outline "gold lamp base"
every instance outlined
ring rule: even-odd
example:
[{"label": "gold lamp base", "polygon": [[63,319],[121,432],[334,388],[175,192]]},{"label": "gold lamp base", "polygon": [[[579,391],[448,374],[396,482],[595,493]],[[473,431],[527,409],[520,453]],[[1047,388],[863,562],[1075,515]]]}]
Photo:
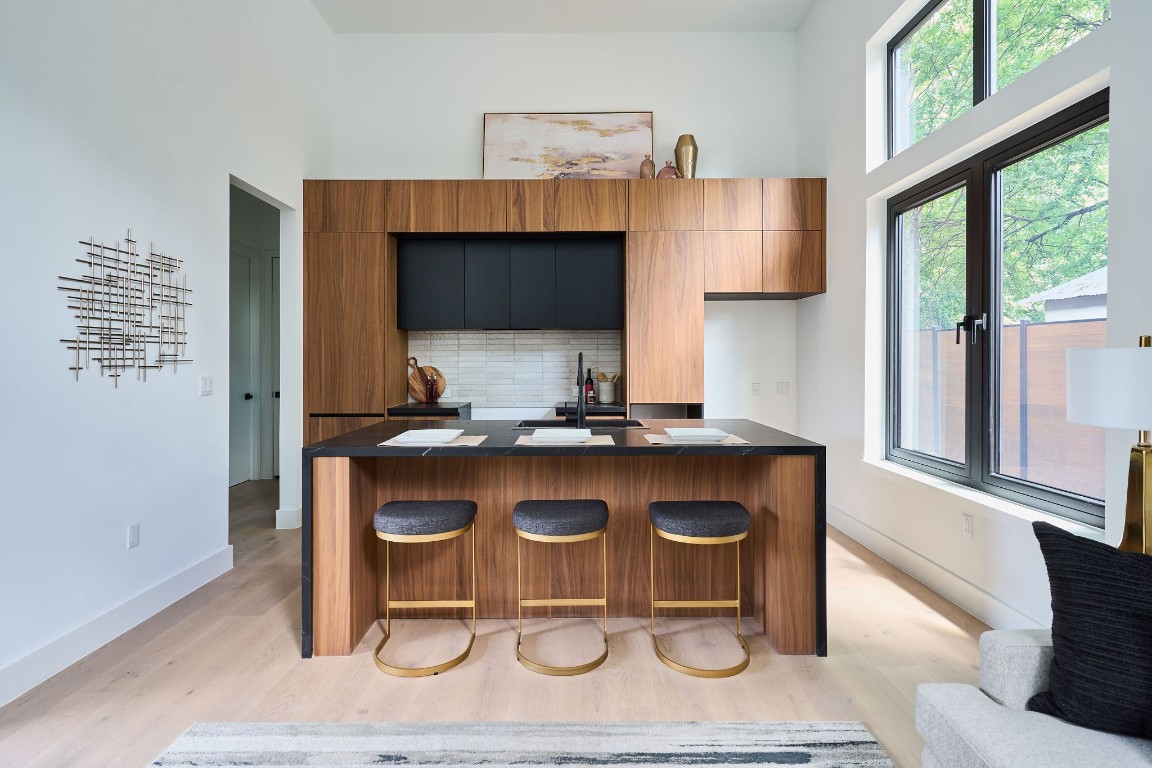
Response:
[{"label": "gold lamp base", "polygon": [[1152,445],[1148,445],[1148,432],[1142,432],[1140,443],[1131,448],[1125,519],[1122,539],[1118,548],[1122,551],[1152,554],[1152,485],[1148,482],[1152,474]]}]

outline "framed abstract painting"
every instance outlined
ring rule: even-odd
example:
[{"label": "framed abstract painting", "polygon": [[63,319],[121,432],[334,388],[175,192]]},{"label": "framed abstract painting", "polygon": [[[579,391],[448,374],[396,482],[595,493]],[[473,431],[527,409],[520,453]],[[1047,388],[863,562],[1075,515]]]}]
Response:
[{"label": "framed abstract painting", "polygon": [[484,119],[483,179],[578,178],[638,178],[644,156],[653,154],[652,112],[606,112],[602,113],[485,113]]}]

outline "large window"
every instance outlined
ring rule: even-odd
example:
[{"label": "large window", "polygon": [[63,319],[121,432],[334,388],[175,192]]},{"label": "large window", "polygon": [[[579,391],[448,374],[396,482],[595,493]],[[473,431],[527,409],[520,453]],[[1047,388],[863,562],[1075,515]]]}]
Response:
[{"label": "large window", "polygon": [[1102,523],[1104,430],[1065,421],[1064,361],[1067,348],[1104,345],[1106,332],[1108,169],[1107,92],[1103,92],[889,201],[889,458],[951,479],[1089,523]]},{"label": "large window", "polygon": [[1105,23],[1110,17],[1110,0],[933,0],[889,43],[889,155],[902,151]]}]

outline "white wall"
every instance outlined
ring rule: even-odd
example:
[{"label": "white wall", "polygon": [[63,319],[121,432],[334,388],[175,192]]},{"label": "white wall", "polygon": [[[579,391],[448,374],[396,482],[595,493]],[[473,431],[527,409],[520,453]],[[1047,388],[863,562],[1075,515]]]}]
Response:
[{"label": "white wall", "polygon": [[[0,100],[4,113],[0,157],[7,192],[0,216],[5,238],[0,304],[0,358],[4,359],[6,411],[0,451],[2,482],[0,568],[0,703],[5,702],[231,567],[227,506],[228,259],[229,174],[298,210],[302,178],[317,175],[327,150],[326,118],[332,36],[306,0],[214,0],[190,4],[132,0],[85,3],[43,0],[35,3],[5,3],[0,31]],[[129,226],[138,238],[184,260],[193,302],[188,318],[191,364],[140,383],[130,377],[116,388],[90,371],[73,382],[64,345],[72,324],[56,276],[75,272],[80,238],[120,239]],[[282,223],[282,244],[293,257],[284,274],[286,302],[299,318],[301,222],[291,212]],[[290,357],[299,371],[299,327],[285,329]],[[125,527],[135,521],[141,524],[141,546],[128,552]],[[197,397],[197,378],[214,376],[216,396]],[[299,382],[285,400],[285,408],[300,412]]]},{"label": "white wall", "polygon": [[695,34],[549,34],[346,35],[339,38],[338,109],[335,114],[335,157],[328,175],[333,178],[481,178],[484,112],[653,111],[656,165],[672,158],[677,135],[692,132],[699,146],[699,177],[790,176],[795,168],[796,38],[793,33],[699,33]]},{"label": "white wall", "polygon": [[[921,0],[877,0],[867,3],[819,0],[800,30],[799,174],[828,176],[828,293],[798,304],[799,379],[805,383],[799,405],[800,434],[828,445],[828,521],[993,626],[1048,625],[1051,617],[1047,577],[1029,522],[1046,517],[980,494],[956,491],[899,470],[878,468],[883,436],[883,339],[884,201],[888,196],[1111,83],[1111,218],[1109,318],[1110,344],[1132,346],[1142,326],[1147,333],[1146,297],[1152,280],[1142,216],[1152,198],[1146,187],[1151,161],[1145,148],[1152,121],[1144,35],[1152,20],[1152,5],[1140,0],[1114,0],[1111,23],[887,163],[877,150],[882,134],[883,45],[922,4]],[[1107,541],[1117,542],[1124,498],[1124,456],[1132,435],[1110,434],[1108,446]],[[962,537],[962,514],[975,518],[975,538]],[[1083,535],[1101,539],[1101,532],[1066,524]]]}]

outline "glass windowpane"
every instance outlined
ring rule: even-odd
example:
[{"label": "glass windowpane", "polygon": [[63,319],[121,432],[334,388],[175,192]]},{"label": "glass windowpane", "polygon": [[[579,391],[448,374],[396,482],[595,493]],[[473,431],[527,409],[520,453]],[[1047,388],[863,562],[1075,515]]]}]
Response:
[{"label": "glass windowpane", "polygon": [[972,104],[973,82],[973,0],[947,0],[894,49],[893,116],[893,152],[898,153],[969,109]]},{"label": "glass windowpane", "polygon": [[993,69],[994,91],[1002,88],[1099,27],[1110,18],[1110,0],[996,0],[995,22],[993,26],[995,62]]},{"label": "glass windowpane", "polygon": [[993,469],[996,473],[1096,499],[1104,496],[1104,429],[1066,422],[1065,400],[1065,349],[1106,346],[1108,190],[1108,126],[1106,122],[1010,165],[999,173],[1000,200],[999,319],[997,423],[999,427]]},{"label": "glass windowpane", "polygon": [[963,464],[965,460],[965,412],[966,344],[955,344],[954,324],[964,315],[966,296],[966,192],[962,187],[899,215],[900,263],[898,393],[899,447]]}]

